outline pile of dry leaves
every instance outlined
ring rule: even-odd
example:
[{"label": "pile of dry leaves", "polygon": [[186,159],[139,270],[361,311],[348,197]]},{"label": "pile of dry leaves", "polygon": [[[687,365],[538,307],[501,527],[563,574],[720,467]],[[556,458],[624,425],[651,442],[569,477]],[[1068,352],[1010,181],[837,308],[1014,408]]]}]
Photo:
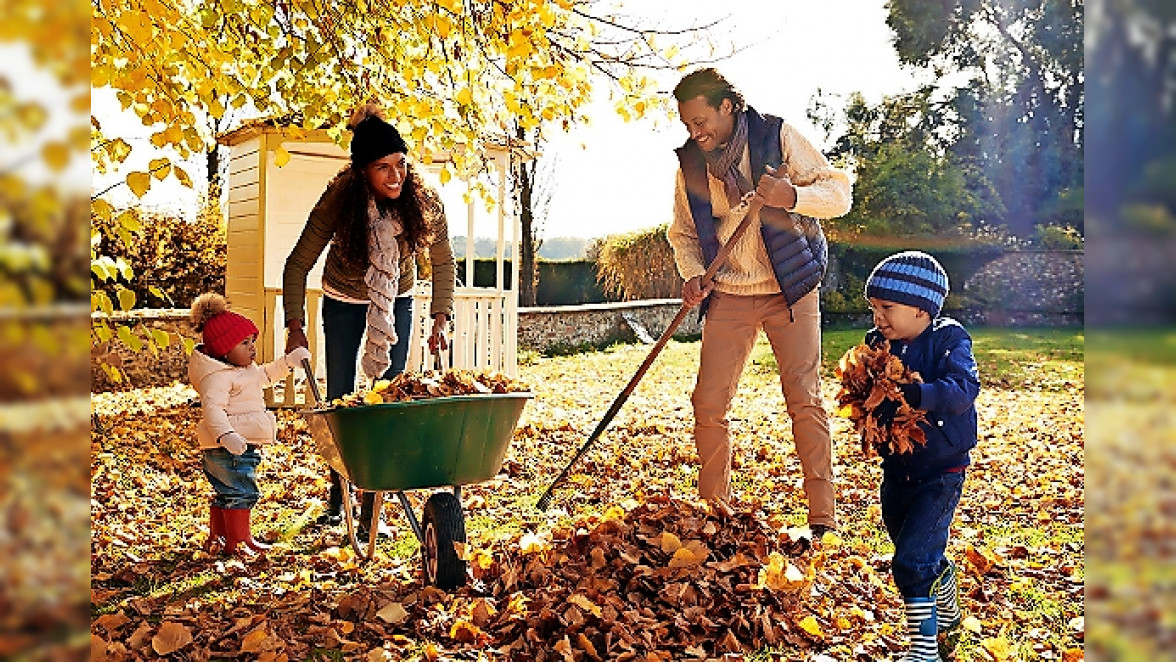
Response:
[{"label": "pile of dry leaves", "polygon": [[472,622],[462,625],[466,636],[509,644],[498,650],[517,660],[632,660],[706,659],[721,653],[735,653],[768,645],[790,644],[805,649],[822,638],[822,626],[803,604],[815,575],[814,556],[807,536],[780,534],[748,511],[720,513],[704,505],[657,496],[627,512],[614,506],[591,527],[555,530],[549,543],[529,535],[495,552],[473,552],[468,559],[476,584],[507,603],[525,602],[525,609],[472,615]]},{"label": "pile of dry leaves", "polygon": [[337,407],[352,407],[451,396],[519,392],[530,391],[526,384],[500,373],[463,370],[452,370],[444,372],[428,372],[420,374],[401,373],[390,380],[377,380],[369,390],[359,390],[336,399],[330,404]]},{"label": "pile of dry leaves", "polygon": [[[918,424],[926,419],[925,412],[910,407],[903,396],[899,385],[923,382],[918,373],[912,371],[889,351],[889,341],[885,341],[875,348],[860,344],[847,351],[839,361],[835,374],[841,385],[837,397],[840,415],[850,418],[856,431],[861,437],[863,453],[868,457],[875,455],[878,448],[888,445],[892,453],[911,453],[915,443],[926,444],[925,434]],[[899,405],[890,424],[883,425],[873,413],[888,400]]]}]

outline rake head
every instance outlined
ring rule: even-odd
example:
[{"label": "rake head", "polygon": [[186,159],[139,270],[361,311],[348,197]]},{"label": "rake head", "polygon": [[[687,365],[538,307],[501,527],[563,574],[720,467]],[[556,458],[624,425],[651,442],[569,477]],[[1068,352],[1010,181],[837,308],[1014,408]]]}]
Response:
[{"label": "rake head", "polygon": [[554,485],[544,493],[536,503],[536,509],[542,512],[544,512],[548,510],[554,497],[553,489]]}]

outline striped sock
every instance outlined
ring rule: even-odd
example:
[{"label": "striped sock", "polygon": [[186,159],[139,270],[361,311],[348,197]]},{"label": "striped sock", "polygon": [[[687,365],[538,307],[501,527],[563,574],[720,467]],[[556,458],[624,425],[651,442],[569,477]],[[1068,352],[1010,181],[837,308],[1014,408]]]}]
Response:
[{"label": "striped sock", "polygon": [[938,629],[944,630],[957,624],[960,620],[961,616],[958,597],[958,591],[957,576],[955,566],[949,561],[949,565],[937,581],[938,587],[936,591],[936,602],[938,614]]},{"label": "striped sock", "polygon": [[937,628],[935,599],[931,598],[915,598],[905,600],[907,626],[910,643],[910,650],[902,662],[936,662],[940,661],[936,636]]}]

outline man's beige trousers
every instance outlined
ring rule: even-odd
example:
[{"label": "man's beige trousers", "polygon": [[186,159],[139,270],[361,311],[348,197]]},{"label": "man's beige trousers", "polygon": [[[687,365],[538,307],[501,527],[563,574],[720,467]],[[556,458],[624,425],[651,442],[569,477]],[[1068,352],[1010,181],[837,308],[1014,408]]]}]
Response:
[{"label": "man's beige trousers", "polygon": [[803,297],[790,312],[782,295],[737,296],[715,291],[703,327],[699,374],[692,398],[695,417],[695,440],[700,461],[699,492],[702,498],[730,499],[731,449],[727,414],[738,383],[760,329],[765,331],[779,367],[782,389],[804,475],[804,487],[808,500],[810,525],[836,526],[830,429],[820,393],[820,325],[819,296],[817,290]]}]

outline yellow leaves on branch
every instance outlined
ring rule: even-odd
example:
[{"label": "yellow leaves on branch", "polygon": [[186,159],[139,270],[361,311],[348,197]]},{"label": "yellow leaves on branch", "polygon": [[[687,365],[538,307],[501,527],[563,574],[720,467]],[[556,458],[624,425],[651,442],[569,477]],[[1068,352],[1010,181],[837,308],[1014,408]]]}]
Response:
[{"label": "yellow leaves on branch", "polygon": [[[917,372],[910,371],[901,361],[889,352],[889,340],[874,348],[861,344],[850,349],[840,359],[834,374],[841,384],[837,395],[839,415],[850,418],[862,440],[862,451],[867,458],[877,454],[877,449],[886,445],[893,453],[911,453],[915,443],[926,444],[925,434],[918,424],[926,420],[925,412],[914,409],[906,403],[899,385],[923,382]],[[899,406],[890,425],[882,425],[874,414],[880,406],[894,406],[894,402]]]},{"label": "yellow leaves on branch", "polygon": [[[520,0],[508,3],[466,3],[455,0],[399,3],[238,3],[233,12],[206,5],[194,13],[187,4],[158,0],[130,0],[123,3],[91,3],[91,69],[94,85],[114,88],[121,103],[157,130],[150,139],[154,147],[175,149],[183,159],[214,144],[203,119],[237,111],[237,119],[281,116],[306,129],[328,128],[337,141],[345,141],[342,128],[352,107],[360,100],[373,97],[384,104],[417,155],[451,149],[457,174],[470,174],[481,168],[487,142],[512,133],[515,125],[528,129],[550,122],[567,126],[579,120],[592,91],[594,70],[606,67],[635,118],[658,102],[653,85],[634,73],[651,62],[668,63],[678,60],[675,43],[664,49],[649,39],[618,40],[570,0]],[[146,192],[148,183],[140,176],[128,181],[138,196]],[[99,154],[92,150],[93,159],[123,161],[125,154]],[[167,173],[185,179],[174,167]],[[124,140],[117,150],[130,149]]]}]

